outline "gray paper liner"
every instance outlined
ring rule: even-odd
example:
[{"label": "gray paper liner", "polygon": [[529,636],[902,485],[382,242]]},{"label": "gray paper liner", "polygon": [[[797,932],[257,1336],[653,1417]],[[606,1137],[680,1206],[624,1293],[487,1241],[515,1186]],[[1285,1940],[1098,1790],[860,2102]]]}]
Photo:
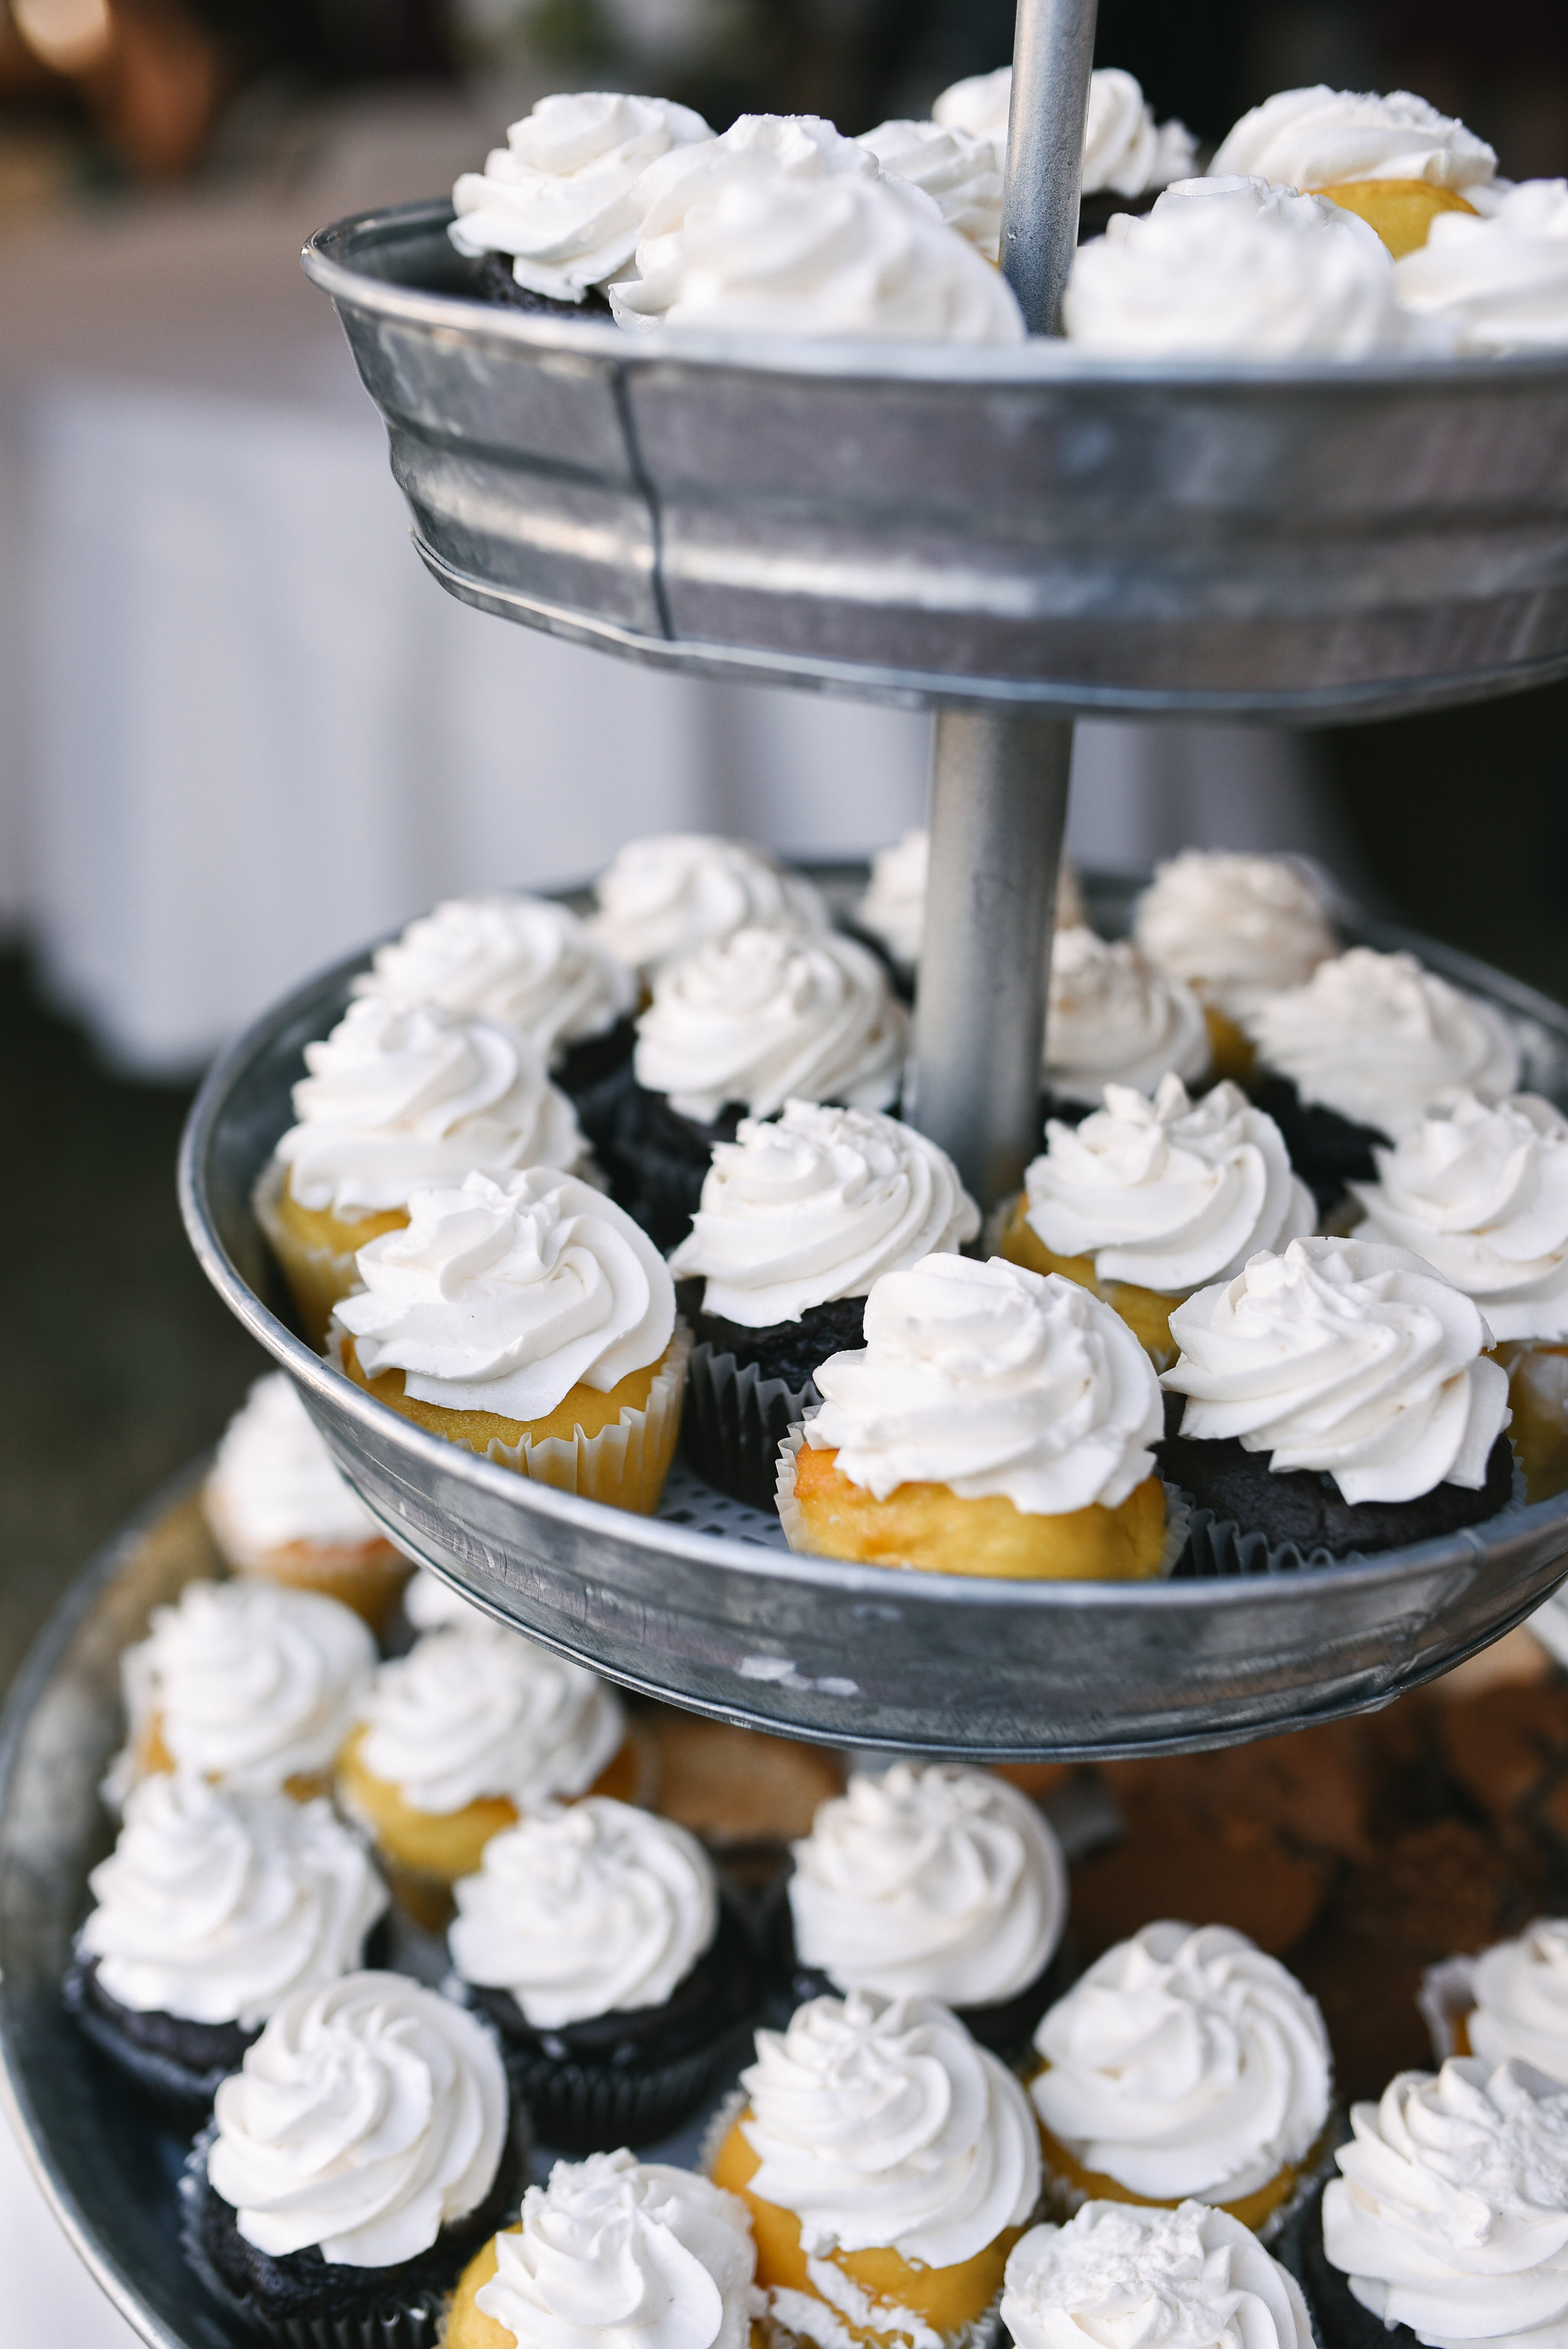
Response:
[{"label": "gray paper liner", "polygon": [[[1244,1529],[1233,1519],[1219,1519],[1212,1509],[1191,1505],[1189,1549],[1182,1565],[1183,1578],[1229,1578],[1315,1572],[1395,1554],[1397,1544],[1371,1554],[1358,1549],[1337,1552],[1321,1546],[1304,1553],[1296,1542],[1271,1543],[1266,1534],[1258,1529]],[[1477,1523],[1494,1524],[1498,1518],[1518,1513],[1525,1505],[1525,1481],[1516,1459],[1511,1499],[1492,1517]]]},{"label": "gray paper liner", "polygon": [[764,1376],[756,1363],[740,1364],[731,1352],[717,1350],[706,1340],[694,1346],[689,1361],[683,1437],[687,1461],[708,1483],[732,1497],[766,1513],[775,1507],[779,1449],[792,1426],[820,1403],[814,1380],[793,1389],[781,1378]]}]

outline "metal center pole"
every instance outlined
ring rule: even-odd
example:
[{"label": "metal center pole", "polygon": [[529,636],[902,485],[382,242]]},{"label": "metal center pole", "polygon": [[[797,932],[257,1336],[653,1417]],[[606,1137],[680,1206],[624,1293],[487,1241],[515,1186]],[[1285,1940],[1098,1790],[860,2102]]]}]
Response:
[{"label": "metal center pole", "polygon": [[[932,787],[930,873],[917,1000],[909,1108],[913,1121],[953,1155],[969,1188],[986,1210],[1019,1185],[1025,1166],[1039,1147],[1044,1036],[1057,879],[1066,821],[1072,722],[1013,711],[995,716],[944,709],[937,717]],[[1058,334],[1061,299],[1076,246],[1097,0],[1018,0],[1004,204],[1001,260],[1032,334]]]}]

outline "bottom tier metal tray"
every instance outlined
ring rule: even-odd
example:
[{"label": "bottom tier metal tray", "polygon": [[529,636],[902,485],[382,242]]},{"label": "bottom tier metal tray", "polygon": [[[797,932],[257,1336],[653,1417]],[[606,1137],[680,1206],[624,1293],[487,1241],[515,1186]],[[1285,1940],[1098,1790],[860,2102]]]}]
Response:
[{"label": "bottom tier metal tray", "polygon": [[[623,1684],[736,1723],[851,1745],[975,1758],[1080,1758],[1210,1747],[1374,1706],[1448,1668],[1522,1619],[1568,1571],[1568,1495],[1508,1515],[1491,1525],[1324,1572],[1247,1579],[1133,1584],[1024,1583],[898,1571],[788,1554],[775,1521],[738,1509],[678,1470],[657,1517],[642,1519],[525,1480],[412,1425],[325,1365],[295,1336],[250,1203],[254,1181],[291,1119],[290,1087],[304,1071],[302,1046],[335,1025],[368,952],[324,973],[258,1020],[217,1063],[199,1096],[183,1143],[180,1185],[188,1229],[204,1268],[229,1307],[294,1380],[345,1473],[397,1545],[499,1617]],[[1384,924],[1345,925],[1367,944],[1410,947],[1436,969],[1500,1005],[1520,1029],[1527,1085],[1568,1103],[1568,1010],[1469,957]],[[1125,927],[1133,883],[1088,881],[1090,917],[1108,934]],[[839,866],[816,875],[844,904],[864,875]]]}]

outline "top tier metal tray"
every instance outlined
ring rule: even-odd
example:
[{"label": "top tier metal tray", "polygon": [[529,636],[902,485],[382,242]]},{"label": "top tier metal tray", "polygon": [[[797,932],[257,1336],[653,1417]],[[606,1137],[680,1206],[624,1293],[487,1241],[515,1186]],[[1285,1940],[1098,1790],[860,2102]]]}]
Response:
[{"label": "top tier metal tray", "polygon": [[473,273],[446,238],[450,204],[433,202],[366,214],[321,232],[305,249],[304,268],[335,302],[366,388],[383,413],[421,555],[443,585],[478,606],[604,647],[696,670],[830,687],[873,697],[1061,710],[1345,719],[1509,691],[1568,672],[1568,356],[1434,362],[1161,364],[1090,360],[1059,341],[985,349],[623,330],[610,323],[532,316],[475,300]]},{"label": "top tier metal tray", "polygon": [[[787,1554],[775,1521],[739,1510],[679,1470],[658,1518],[642,1518],[532,1484],[419,1430],[315,1358],[272,1308],[276,1281],[249,1203],[255,1179],[286,1125],[304,1041],[326,1033],[346,1003],[357,957],[299,990],[254,1025],[214,1067],[193,1110],[181,1153],[181,1202],[196,1252],[224,1301],[295,1381],[342,1468],[394,1540],[493,1613],[623,1683],[735,1722],[846,1744],[971,1757],[1088,1757],[1213,1746],[1372,1706],[1446,1669],[1520,1620],[1556,1586],[1568,1558],[1568,1495],[1369,1562],[1277,1578],[1155,1584],[1024,1583],[905,1572]],[[1355,934],[1377,945],[1411,945],[1437,969],[1498,1001],[1522,1027],[1528,1083],[1568,1102],[1568,1011],[1467,957],[1397,930],[1363,923]],[[1101,928],[1124,927],[1129,886],[1089,885],[1089,904]],[[847,878],[817,869],[830,894]]]}]

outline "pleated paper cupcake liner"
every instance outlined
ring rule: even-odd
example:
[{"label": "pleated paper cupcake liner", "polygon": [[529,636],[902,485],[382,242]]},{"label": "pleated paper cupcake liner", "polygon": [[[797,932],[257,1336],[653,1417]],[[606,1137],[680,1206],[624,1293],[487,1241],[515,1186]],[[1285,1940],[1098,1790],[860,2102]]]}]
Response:
[{"label": "pleated paper cupcake liner", "polygon": [[[1387,1555],[1390,1551],[1334,1550],[1321,1545],[1305,1550],[1295,1541],[1274,1542],[1260,1529],[1242,1527],[1233,1518],[1219,1518],[1212,1509],[1191,1503],[1189,1549],[1182,1564],[1182,1578],[1233,1578],[1318,1572]],[[1491,1524],[1520,1512],[1525,1506],[1524,1476],[1515,1462],[1512,1495],[1503,1508],[1480,1524]]]},{"label": "pleated paper cupcake liner", "polygon": [[201,2073],[160,2051],[141,2046],[116,2029],[111,2020],[94,2006],[87,1991],[84,1968],[79,1959],[74,1959],[65,1979],[62,1994],[65,2006],[84,2035],[181,2135],[192,2135],[209,2118],[217,2087],[233,2067],[222,2064]]},{"label": "pleated paper cupcake liner", "polygon": [[308,1343],[318,1352],[325,1347],[334,1307],[361,1286],[355,1255],[305,1243],[288,1228],[278,1211],[285,1179],[285,1168],[274,1158],[263,1169],[253,1191],[252,1206],[261,1229],[285,1278]]},{"label": "pleated paper cupcake liner", "polygon": [[779,1447],[792,1427],[821,1402],[813,1380],[796,1389],[781,1378],[765,1376],[756,1363],[740,1363],[731,1352],[717,1350],[707,1340],[695,1344],[689,1360],[684,1433],[686,1455],[692,1466],[717,1490],[764,1512],[775,1506]]},{"label": "pleated paper cupcake liner", "polygon": [[731,2075],[751,2050],[750,2023],[741,2021],[702,2047],[642,2067],[587,2064],[569,2055],[557,2057],[518,2042],[503,2040],[503,2051],[514,2092],[529,2111],[539,2137],[550,2147],[578,2157],[595,2151],[656,2145],[694,2117],[721,2081]]}]

